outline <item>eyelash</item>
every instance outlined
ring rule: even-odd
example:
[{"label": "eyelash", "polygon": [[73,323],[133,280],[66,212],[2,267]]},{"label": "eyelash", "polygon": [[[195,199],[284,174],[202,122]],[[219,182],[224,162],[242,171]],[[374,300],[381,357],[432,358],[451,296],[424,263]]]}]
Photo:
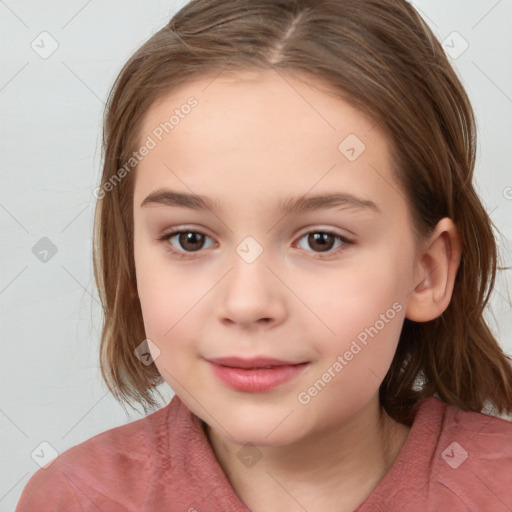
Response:
[{"label": "eyelash", "polygon": [[[164,244],[165,250],[180,258],[194,258],[196,254],[202,252],[202,249],[191,252],[182,251],[174,249],[168,241],[175,236],[184,233],[190,233],[202,235],[211,239],[208,235],[199,231],[185,229],[181,229],[172,231],[164,234],[157,239]],[[329,259],[348,246],[352,245],[356,242],[331,230],[322,230],[313,230],[303,233],[298,239],[299,241],[309,234],[325,234],[330,235],[344,243],[343,245],[333,250],[330,250],[324,253],[308,251],[306,252],[312,252],[314,258],[319,259]]]}]

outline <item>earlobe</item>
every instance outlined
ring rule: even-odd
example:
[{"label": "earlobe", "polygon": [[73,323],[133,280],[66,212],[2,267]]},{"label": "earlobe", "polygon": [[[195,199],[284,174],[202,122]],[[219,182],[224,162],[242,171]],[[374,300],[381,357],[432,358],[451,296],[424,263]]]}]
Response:
[{"label": "earlobe", "polygon": [[406,310],[406,318],[418,322],[426,322],[437,318],[445,311],[449,304],[452,296],[455,280],[461,257],[461,243],[457,228],[451,219],[443,218],[438,224],[426,244],[419,257],[417,268],[418,283],[410,294]]}]

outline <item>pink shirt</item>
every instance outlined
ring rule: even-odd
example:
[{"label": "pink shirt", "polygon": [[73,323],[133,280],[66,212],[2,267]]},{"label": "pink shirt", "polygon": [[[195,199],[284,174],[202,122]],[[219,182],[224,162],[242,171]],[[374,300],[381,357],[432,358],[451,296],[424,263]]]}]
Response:
[{"label": "pink shirt", "polygon": [[[212,451],[200,420],[175,396],[168,405],[144,418],[102,433],[62,453],[48,466],[37,471],[26,485],[15,512],[99,512],[246,512],[250,511],[237,496]],[[510,512],[512,508],[512,422],[479,413],[461,411],[435,398],[428,398],[422,402],[408,437],[392,467],[365,501],[357,508],[357,512],[406,512],[475,511]]]}]

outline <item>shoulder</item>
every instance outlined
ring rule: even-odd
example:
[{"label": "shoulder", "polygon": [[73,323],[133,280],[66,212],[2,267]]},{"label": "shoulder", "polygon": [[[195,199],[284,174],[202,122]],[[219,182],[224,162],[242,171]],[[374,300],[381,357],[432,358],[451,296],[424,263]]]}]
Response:
[{"label": "shoulder", "polygon": [[390,470],[365,502],[358,508],[358,512],[380,512],[384,510],[401,510],[431,512],[445,511],[458,512],[477,511],[510,512],[512,508],[512,422],[485,414],[462,410],[433,397],[423,399],[418,405],[411,429],[402,449]]},{"label": "shoulder", "polygon": [[[468,460],[481,463],[492,462],[493,466],[497,464],[512,470],[512,422],[508,420],[484,413],[462,410],[453,406],[445,405],[442,427],[439,441],[445,443],[449,441],[454,444],[453,448],[461,453]],[[449,459],[452,451],[448,449],[443,452],[443,457]]]},{"label": "shoulder", "polygon": [[[161,462],[159,454],[168,454],[168,422],[172,420],[171,416],[179,417],[179,404],[175,401],[143,418],[101,433],[65,451],[52,461],[33,475],[25,487],[17,507],[17,512],[40,512],[60,510],[88,510],[92,504],[99,506],[99,502],[109,510],[129,510],[142,499],[146,491],[150,476]],[[125,509],[125,503],[132,503]]]},{"label": "shoulder", "polygon": [[443,487],[444,491],[453,495],[469,510],[510,510],[512,506],[512,422],[487,414],[463,410],[443,403],[436,399],[431,399],[428,407],[443,411],[431,475],[436,475],[437,484]]}]

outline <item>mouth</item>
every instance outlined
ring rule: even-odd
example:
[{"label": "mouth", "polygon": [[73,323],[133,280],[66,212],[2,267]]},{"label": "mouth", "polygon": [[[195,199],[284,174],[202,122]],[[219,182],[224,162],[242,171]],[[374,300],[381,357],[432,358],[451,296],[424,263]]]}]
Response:
[{"label": "mouth", "polygon": [[287,361],[270,358],[260,358],[246,359],[235,357],[230,357],[226,358],[219,358],[207,360],[211,367],[214,374],[218,380],[232,389],[243,392],[259,393],[272,390],[284,384],[297,377],[302,373],[309,362],[301,362]]}]

